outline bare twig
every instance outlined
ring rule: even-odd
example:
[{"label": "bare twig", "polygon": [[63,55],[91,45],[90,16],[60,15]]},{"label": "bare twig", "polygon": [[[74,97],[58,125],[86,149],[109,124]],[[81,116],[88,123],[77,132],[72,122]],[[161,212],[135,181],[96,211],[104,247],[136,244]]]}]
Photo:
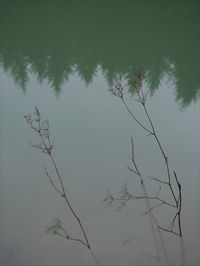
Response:
[{"label": "bare twig", "polygon": [[148,208],[150,209],[144,213],[146,215],[150,213],[150,212],[156,208],[161,206],[166,204],[164,202],[160,202],[162,203],[157,204],[152,207]]},{"label": "bare twig", "polygon": [[113,86],[115,87],[109,90],[110,91],[112,95],[119,97],[122,101],[126,108],[126,109],[131,116],[144,130],[150,134],[152,134],[152,133],[148,128],[141,124],[139,120],[137,119],[128,106],[124,99],[124,89],[122,85],[119,80],[115,86]]},{"label": "bare twig", "polygon": [[161,179],[154,177],[148,176],[146,177],[154,181],[164,184],[169,185],[169,183],[165,181],[162,181]]},{"label": "bare twig", "polygon": [[[157,133],[155,127],[148,110],[146,104],[147,97],[147,93],[144,93],[142,86],[143,80],[145,79],[145,75],[142,71],[135,72],[136,79],[130,82],[131,86],[133,87],[136,92],[137,98],[136,100],[142,105],[145,114],[149,123],[149,126],[143,125],[136,117],[126,102],[124,96],[124,88],[120,80],[119,80],[117,85],[111,90],[112,94],[120,98],[127,111],[138,125],[144,129],[144,131],[154,138],[157,144],[163,158],[166,170],[166,180],[161,180],[160,178],[149,176],[145,177],[160,184],[160,188],[156,196],[148,196],[145,184],[144,183],[144,177],[141,173],[136,162],[135,157],[135,149],[132,136],[131,139],[132,163],[134,167],[132,168],[128,166],[128,169],[140,178],[141,184],[143,191],[143,196],[134,196],[127,192],[120,197],[115,197],[111,195],[106,198],[110,200],[110,206],[115,200],[120,202],[121,206],[123,206],[131,199],[144,199],[146,203],[147,209],[146,214],[149,214],[150,222],[152,229],[153,234],[156,247],[157,245],[157,241],[155,235],[154,224],[155,222],[160,239],[161,244],[166,258],[167,265],[170,265],[169,259],[167,253],[162,235],[161,230],[172,233],[182,238],[181,219],[182,197],[181,190],[181,186],[178,180],[177,175],[175,171],[173,171],[174,178],[178,187],[178,193],[176,188],[172,184],[172,176],[170,167],[167,155],[166,155]],[[176,209],[176,212],[168,228],[164,228],[158,224],[157,220],[152,211],[157,208],[164,205],[167,205]],[[162,185],[168,186],[170,193],[173,202],[171,203],[165,200],[161,197],[159,195]],[[160,202],[155,205],[151,206],[149,201],[156,200]],[[176,231],[172,228],[175,228],[175,224],[178,224],[178,230]],[[157,255],[159,261],[159,251],[157,247]]]},{"label": "bare twig", "polygon": [[139,177],[141,177],[141,174],[139,170],[135,160],[134,149],[134,144],[133,139],[131,136],[131,140],[132,154],[132,162],[135,168],[136,172]]},{"label": "bare twig", "polygon": [[70,240],[77,241],[84,245],[90,252],[97,266],[99,265],[97,260],[93,252],[84,228],[82,223],[78,215],[73,208],[68,195],[66,192],[62,178],[54,158],[52,154],[53,149],[53,145],[50,139],[49,122],[46,120],[42,121],[41,115],[38,108],[36,106],[34,111],[35,119],[30,115],[26,115],[25,118],[26,121],[29,125],[31,129],[39,135],[41,143],[37,144],[32,144],[31,146],[38,149],[49,156],[55,170],[57,178],[59,183],[59,188],[55,183],[50,176],[49,172],[48,172],[45,164],[43,164],[44,169],[45,173],[48,178],[50,183],[55,190],[65,201],[72,214],[79,226],[81,230],[84,240],[77,238],[72,237],[67,234],[63,227],[61,222],[57,219],[48,229],[48,233],[53,233]]},{"label": "bare twig", "polygon": [[[161,184],[166,185],[169,187],[172,197],[174,201],[174,204],[169,204],[159,198],[161,202],[155,206],[160,206],[165,204],[177,208],[177,213],[173,219],[172,223],[173,227],[177,217],[178,217],[178,235],[182,237],[181,222],[181,207],[182,203],[181,192],[181,186],[179,182],[175,171],[173,172],[178,188],[178,195],[176,194],[175,189],[172,185],[171,176],[171,172],[169,164],[168,159],[162,146],[157,133],[154,125],[146,105],[147,93],[145,94],[142,87],[143,80],[145,79],[145,74],[141,71],[136,71],[135,75],[136,79],[129,82],[136,92],[137,97],[137,101],[142,105],[145,114],[149,123],[150,128],[143,125],[135,116],[131,110],[128,106],[124,98],[124,88],[120,80],[118,81],[117,85],[111,90],[112,94],[120,98],[126,109],[131,116],[137,123],[141,127],[150,135],[153,136],[158,146],[164,160],[167,174],[167,180],[162,180],[158,178],[149,176],[146,177]],[[132,162],[134,166],[134,169],[128,167],[129,170],[140,177],[141,177],[141,173],[138,168],[135,160],[134,147],[133,139],[131,136],[132,156]],[[148,197],[149,199],[152,197]]]},{"label": "bare twig", "polygon": [[108,190],[107,193],[107,197],[102,201],[106,202],[109,207],[111,206],[114,201],[118,201],[120,203],[121,207],[119,207],[120,210],[122,206],[123,208],[129,200],[143,200],[147,199],[153,201],[159,201],[159,203],[155,205],[156,206],[150,208],[150,211],[148,211],[148,213],[159,206],[166,205],[171,207],[176,208],[176,205],[173,204],[159,197],[158,194],[154,196],[140,195],[141,196],[136,195],[132,195],[128,190],[128,188],[125,182],[125,184],[120,192],[121,195],[119,197],[113,196]]}]

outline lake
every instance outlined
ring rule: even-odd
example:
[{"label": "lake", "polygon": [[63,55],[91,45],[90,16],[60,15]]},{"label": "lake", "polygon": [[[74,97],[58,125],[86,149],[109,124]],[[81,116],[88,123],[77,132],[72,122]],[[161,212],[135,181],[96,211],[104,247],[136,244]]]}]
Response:
[{"label": "lake", "polygon": [[[35,105],[39,110],[43,120],[48,119],[50,126],[50,136],[54,146],[52,152],[68,196],[73,207],[80,218],[99,265],[137,266],[158,265],[183,265],[181,254],[180,236],[154,228],[156,232],[158,244],[157,249],[149,218],[153,212],[160,225],[166,228],[173,219],[173,211],[170,206],[159,206],[146,215],[145,199],[129,199],[119,212],[125,187],[131,195],[141,196],[143,192],[140,180],[127,166],[133,169],[131,137],[134,141],[134,155],[150,196],[161,195],[165,201],[173,202],[173,198],[167,185],[144,177],[150,176],[162,180],[166,180],[166,165],[155,139],[150,135],[133,119],[120,98],[112,95],[110,89],[115,88],[116,83],[122,76],[124,92],[123,98],[134,116],[146,127],[151,128],[143,107],[137,100],[137,93],[128,81],[135,79],[135,71],[140,70],[145,71],[144,93],[148,93],[146,101],[148,112],[154,124],[158,137],[167,156],[171,171],[175,170],[181,185],[182,199],[181,220],[186,259],[184,265],[198,266],[200,262],[199,250],[200,242],[199,180],[200,138],[200,80],[199,76],[200,64],[200,34],[199,1],[127,1],[90,1],[22,1],[0,1],[0,75],[1,97],[0,157],[1,171],[1,226],[1,258],[0,262],[2,266],[45,265],[51,266],[66,265],[96,265],[90,252],[82,243],[46,233],[46,229],[56,218],[60,219],[69,235],[77,239],[84,239],[81,229],[63,199],[50,184],[43,167],[44,162],[50,174],[60,184],[51,160],[48,155],[30,146],[41,142],[37,133],[32,131],[24,119],[24,115],[33,114]],[[103,200],[109,195],[115,198],[111,207]],[[172,186],[178,198],[178,187],[172,174]],[[166,253],[162,247],[159,231],[162,235]],[[154,199],[151,203],[153,207],[160,202]],[[175,230],[179,229],[176,218]]]}]

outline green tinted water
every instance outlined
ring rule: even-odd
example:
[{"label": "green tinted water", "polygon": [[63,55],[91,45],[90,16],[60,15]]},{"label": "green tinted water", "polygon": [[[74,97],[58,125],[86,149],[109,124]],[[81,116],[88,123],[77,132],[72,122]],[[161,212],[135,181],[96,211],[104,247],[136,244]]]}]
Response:
[{"label": "green tinted water", "polygon": [[[147,74],[146,91],[150,91],[148,106],[167,154],[173,167],[179,175],[183,190],[183,228],[189,265],[199,265],[199,165],[199,91],[200,87],[199,72],[199,49],[200,45],[199,30],[199,1],[145,1],[60,1],[1,1],[0,16],[1,110],[1,265],[93,265],[93,261],[86,250],[78,244],[45,234],[45,227],[51,223],[55,217],[60,217],[75,235],[79,236],[79,232],[60,198],[54,192],[49,185],[42,168],[43,161],[47,162],[49,169],[53,171],[46,157],[29,147],[29,143],[37,143],[38,139],[27,126],[23,118],[25,114],[32,112],[36,104],[44,117],[50,121],[53,142],[55,143],[55,156],[71,199],[83,220],[99,261],[101,265],[155,265],[155,260],[146,255],[155,255],[155,249],[151,235],[147,217],[140,214],[145,209],[142,203],[132,201],[120,213],[106,209],[103,200],[108,189],[114,193],[118,193],[126,180],[131,191],[137,194],[141,192],[137,181],[127,168],[131,160],[130,136],[134,137],[137,153],[137,161],[145,173],[157,176],[164,174],[160,155],[151,139],[132,121],[119,100],[108,93],[108,89],[112,87],[117,75],[122,75],[128,79],[133,77],[134,69],[144,69]],[[179,250],[176,238],[167,234],[165,240],[172,265],[180,265]],[[135,96],[127,86],[126,99],[139,119],[147,123],[142,110],[134,100]],[[126,245],[122,246],[122,241],[136,237]],[[165,221],[166,213],[164,208],[160,219]],[[158,192],[153,187],[152,192]],[[136,238],[143,235],[147,237]]]}]

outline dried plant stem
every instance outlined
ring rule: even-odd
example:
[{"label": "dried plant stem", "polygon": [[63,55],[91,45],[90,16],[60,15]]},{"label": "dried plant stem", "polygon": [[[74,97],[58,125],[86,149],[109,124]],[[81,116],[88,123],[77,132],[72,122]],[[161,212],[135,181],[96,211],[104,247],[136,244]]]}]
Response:
[{"label": "dried plant stem", "polygon": [[[171,179],[170,166],[169,168],[168,158],[165,153],[163,148],[161,144],[157,134],[153,123],[151,119],[148,111],[146,105],[146,101],[142,101],[139,91],[137,89],[137,94],[144,109],[146,115],[149,121],[152,131],[152,137],[153,135],[158,145],[162,155],[163,156],[167,171],[167,174],[168,180],[166,183],[169,187],[175,202],[176,206],[178,210],[176,215],[174,217],[174,221],[173,219],[174,223],[176,218],[178,215],[178,227],[179,231],[178,235],[182,236],[181,217],[180,218],[181,212],[182,203],[181,196],[181,186],[179,182],[176,174],[174,170],[173,173],[174,171],[175,180],[178,186],[179,193],[178,194],[178,200],[175,194],[174,190],[172,186]],[[174,231],[171,230],[172,234]],[[139,89],[142,91],[142,88]]]},{"label": "dried plant stem", "polygon": [[[140,198],[144,198],[147,210],[146,214],[149,214],[149,219],[153,236],[156,248],[157,258],[158,256],[158,262],[160,266],[161,264],[161,260],[156,232],[157,229],[157,231],[159,235],[161,244],[167,265],[170,266],[170,264],[166,249],[164,242],[163,237],[158,227],[158,223],[156,218],[152,211],[155,208],[161,205],[166,204],[170,205],[171,207],[171,204],[167,203],[163,200],[159,198],[158,199],[158,194],[154,197],[149,197],[147,191],[144,181],[138,167],[135,159],[134,146],[133,138],[131,136],[132,155],[132,162],[135,168],[137,174],[140,178],[140,182],[143,192],[143,196]],[[161,203],[153,207],[152,208],[149,199],[157,199],[161,201]],[[155,230],[154,226],[154,222],[156,226],[156,230]]]},{"label": "dried plant stem", "polygon": [[[168,266],[170,266],[170,264],[166,249],[164,242],[163,237],[158,227],[158,223],[156,218],[152,211],[155,208],[161,205],[166,204],[172,206],[171,204],[163,200],[158,197],[159,191],[158,194],[154,197],[152,197],[148,196],[147,190],[141,173],[135,159],[135,148],[133,140],[133,137],[131,137],[131,145],[132,149],[131,150],[132,158],[132,162],[134,166],[135,170],[132,171],[140,178],[140,183],[142,188],[143,194],[143,196],[133,196],[137,199],[145,199],[145,203],[147,210],[148,211],[144,214],[149,214],[148,216],[155,245],[156,249],[157,258],[159,266],[161,265],[161,261],[160,250],[158,241],[157,237],[156,232],[157,231],[159,235],[161,244],[167,265]],[[151,206],[149,199],[155,199],[161,201],[161,203],[159,205],[152,207]],[[130,200],[131,196],[129,193],[129,198]],[[154,225],[154,223],[156,225],[156,229]]]},{"label": "dried plant stem", "polygon": [[[150,222],[152,229],[153,234],[156,247],[157,247],[157,241],[155,236],[155,232],[153,228],[151,223],[155,224],[159,235],[161,245],[164,252],[165,258],[167,265],[170,265],[170,263],[165,246],[164,241],[161,230],[172,233],[180,237],[183,243],[182,235],[183,237],[181,222],[182,197],[181,188],[177,175],[175,171],[171,172],[169,162],[163,147],[161,143],[154,125],[146,105],[147,94],[144,93],[142,87],[143,80],[145,79],[145,75],[141,71],[136,73],[136,79],[130,82],[132,88],[136,91],[137,99],[136,99],[142,106],[149,125],[147,126],[140,122],[130,108],[127,103],[124,97],[124,88],[122,84],[122,78],[120,78],[115,87],[110,90],[113,95],[120,98],[125,108],[135,122],[146,132],[148,136],[152,136],[155,140],[163,158],[166,171],[166,179],[164,180],[155,177],[147,176],[147,178],[159,183],[159,191],[156,196],[149,196],[144,182],[144,177],[141,173],[135,159],[133,138],[131,136],[132,158],[132,162],[134,169],[130,167],[127,168],[140,178],[140,180],[143,192],[142,196],[131,195],[127,188],[122,192],[122,196],[118,198],[114,197],[108,193],[106,200],[110,206],[114,200],[118,200],[123,208],[128,200],[133,199],[144,199],[146,203],[147,211],[148,212],[144,213],[149,215]],[[153,210],[163,205],[167,205],[174,208],[176,211],[168,228],[160,227],[155,216],[153,213]],[[158,196],[160,192],[162,184],[168,187],[172,198],[172,203],[165,200]],[[156,200],[160,202],[152,207],[149,200]],[[178,188],[174,187],[172,181],[172,177],[174,177],[175,182]],[[186,265],[186,259],[183,255],[183,265]],[[175,224],[177,224],[178,229],[174,231]],[[159,260],[158,249],[157,251],[158,262]],[[182,253],[185,254],[183,251],[183,244],[182,246]]]},{"label": "dried plant stem", "polygon": [[[167,171],[168,180],[168,184],[170,188],[171,192],[176,203],[177,205],[177,201],[178,202],[173,189],[172,187],[171,180],[171,176],[169,167],[168,158],[165,153],[158,137],[154,127],[153,123],[147,110],[147,108],[145,102],[146,101],[142,102],[142,105],[145,111],[147,117],[151,126],[152,130],[152,134],[154,137],[158,145],[164,159]],[[138,92],[138,96],[139,98],[139,94]]]},{"label": "dried plant stem", "polygon": [[[96,265],[99,266],[99,264],[93,252],[87,236],[85,230],[81,221],[78,215],[72,206],[72,205],[66,192],[66,190],[59,170],[54,158],[52,154],[53,146],[50,140],[49,124],[48,121],[43,121],[42,122],[40,113],[37,107],[35,107],[35,111],[34,113],[36,117],[34,121],[30,115],[26,116],[25,117],[26,121],[29,125],[33,131],[34,131],[39,135],[41,142],[41,144],[32,145],[32,147],[40,149],[43,153],[46,153],[49,157],[52,163],[56,173],[59,183],[59,187],[58,187],[50,176],[47,169],[45,164],[43,164],[46,176],[48,177],[49,181],[53,188],[65,201],[67,205],[73,216],[78,224],[83,236],[84,240],[77,238],[71,237],[65,230],[62,226],[60,221],[58,221],[53,225],[49,227],[47,231],[60,236],[65,238],[71,240],[79,242],[83,245],[89,250],[92,257],[95,262]],[[61,231],[62,233],[59,232]]]},{"label": "dried plant stem", "polygon": [[80,227],[86,242],[86,247],[87,245],[88,249],[91,249],[87,236],[83,227],[82,223],[80,219],[73,208],[69,200],[67,194],[66,196],[66,192],[63,184],[62,179],[61,177],[58,169],[54,159],[51,153],[50,156],[50,157],[56,171],[57,175],[59,178],[60,183],[62,187],[62,196],[66,202],[75,219],[76,219]]},{"label": "dried plant stem", "polygon": [[[175,205],[177,209],[177,213],[174,215],[173,222],[171,225],[171,228],[164,229],[163,227],[160,227],[160,229],[173,233],[177,235],[182,236],[181,220],[181,209],[182,205],[181,196],[181,186],[178,180],[177,176],[175,172],[174,173],[175,180],[178,187],[178,196],[176,196],[174,189],[172,185],[170,168],[169,165],[168,158],[165,153],[160,141],[154,125],[146,106],[146,96],[148,95],[145,95],[142,89],[142,82],[144,78],[144,74],[137,72],[136,75],[137,80],[131,83],[136,92],[137,96],[137,101],[141,104],[143,108],[148,121],[149,121],[150,129],[142,124],[136,117],[131,110],[126,102],[124,98],[123,86],[119,82],[117,87],[114,88],[112,92],[114,91],[114,95],[119,97],[121,100],[127,111],[131,116],[137,123],[141,127],[149,134],[147,135],[153,136],[161,152],[166,167],[167,175],[167,181],[163,181],[154,179],[154,181],[156,181],[168,185],[175,203]],[[137,166],[134,161],[133,155],[134,151],[134,145],[133,140],[131,137],[132,149],[132,161],[134,165],[136,171],[132,171],[141,176],[141,175],[138,171]],[[174,225],[176,218],[178,219],[178,233],[176,232],[172,229]],[[157,207],[161,206],[161,204],[160,203]]]},{"label": "dried plant stem", "polygon": [[123,95],[121,99],[126,109],[131,116],[144,130],[150,134],[152,134],[152,133],[149,129],[144,126],[139,121],[134,115],[128,106],[125,100],[124,99]]}]

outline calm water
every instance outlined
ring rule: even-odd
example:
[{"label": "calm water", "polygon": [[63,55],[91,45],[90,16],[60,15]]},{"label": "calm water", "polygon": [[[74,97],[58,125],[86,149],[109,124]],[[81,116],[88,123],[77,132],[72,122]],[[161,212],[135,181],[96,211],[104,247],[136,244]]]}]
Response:
[{"label": "calm water", "polygon": [[[109,209],[102,201],[105,197],[108,189],[114,194],[118,195],[125,181],[131,193],[141,195],[141,189],[137,179],[127,168],[131,161],[131,149],[130,136],[134,138],[138,164],[146,175],[163,176],[163,163],[155,144],[131,118],[118,98],[111,96],[107,90],[113,86],[115,78],[120,74],[128,79],[132,77],[135,69],[142,68],[147,72],[147,81],[143,89],[149,92],[148,107],[171,165],[177,171],[182,187],[183,201],[182,222],[188,265],[195,266],[200,264],[199,251],[200,241],[199,182],[200,170],[199,165],[200,153],[199,138],[200,134],[199,111],[200,68],[199,1],[161,1],[138,1],[61,1],[0,1],[0,58],[1,104],[1,266],[50,265],[94,265],[92,258],[86,249],[78,243],[45,234],[45,227],[51,224],[55,217],[59,217],[70,231],[78,237],[80,234],[63,202],[51,187],[41,165],[45,162],[50,172],[54,171],[46,155],[29,147],[31,143],[38,143],[38,138],[25,123],[24,115],[33,112],[35,105],[40,109],[42,116],[50,121],[51,136],[55,146],[54,155],[73,205],[80,215],[100,265],[137,266],[157,265],[153,240],[147,216],[142,215],[145,209],[143,201],[131,201],[119,212],[115,210],[118,204]],[[163,233],[171,265],[180,265],[180,245],[177,237],[168,233]],[[135,95],[128,87],[125,98],[139,120],[147,122],[142,109],[135,100]],[[161,211],[156,212],[160,222],[167,225],[166,220],[170,215],[169,209],[162,207]],[[150,185],[149,190],[154,196],[159,187]]]}]

